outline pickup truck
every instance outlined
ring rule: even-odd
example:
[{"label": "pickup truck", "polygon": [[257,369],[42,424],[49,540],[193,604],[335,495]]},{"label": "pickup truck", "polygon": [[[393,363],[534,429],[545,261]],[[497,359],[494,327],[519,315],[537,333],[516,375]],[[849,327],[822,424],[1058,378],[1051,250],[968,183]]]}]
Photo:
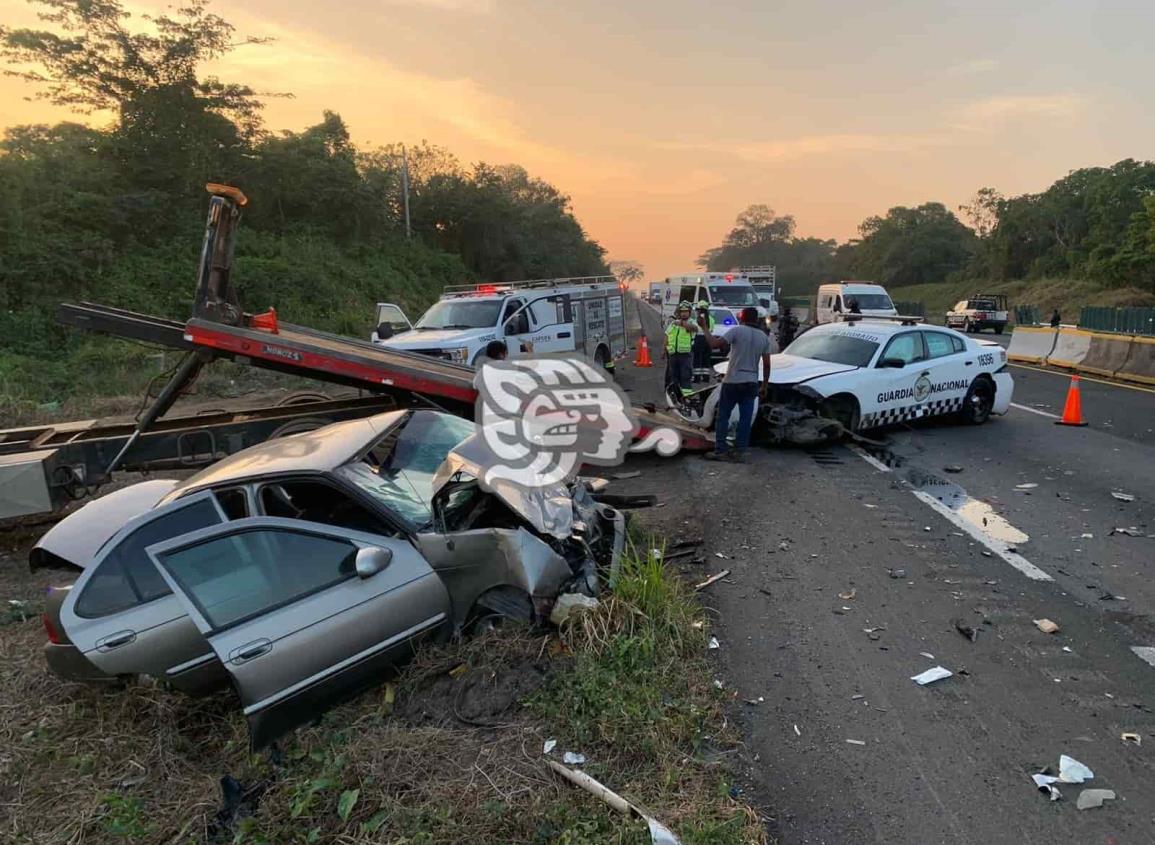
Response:
[{"label": "pickup truck", "polygon": [[980,332],[986,329],[993,329],[996,334],[1002,334],[1008,322],[1008,309],[1007,296],[1000,294],[977,294],[968,299],[960,301],[945,316],[945,326],[970,333]]}]

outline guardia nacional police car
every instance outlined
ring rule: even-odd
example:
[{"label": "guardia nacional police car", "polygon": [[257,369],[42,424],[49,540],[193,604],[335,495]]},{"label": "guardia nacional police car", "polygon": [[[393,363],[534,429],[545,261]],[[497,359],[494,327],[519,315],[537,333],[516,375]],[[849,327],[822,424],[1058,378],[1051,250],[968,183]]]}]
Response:
[{"label": "guardia nacional police car", "polygon": [[982,424],[993,414],[1006,414],[1013,396],[1013,380],[1006,368],[1006,351],[995,342],[975,339],[952,330],[919,324],[909,320],[888,321],[868,318],[817,326],[797,337],[783,353],[772,356],[770,395],[766,404],[811,409],[839,421],[849,431],[859,431],[903,421],[955,414],[965,423]]}]

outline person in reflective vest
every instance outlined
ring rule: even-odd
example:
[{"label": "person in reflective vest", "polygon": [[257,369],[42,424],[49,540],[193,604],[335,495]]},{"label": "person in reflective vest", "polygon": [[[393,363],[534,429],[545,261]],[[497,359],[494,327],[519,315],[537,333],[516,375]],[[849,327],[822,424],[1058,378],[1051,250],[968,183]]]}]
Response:
[{"label": "person in reflective vest", "polygon": [[692,394],[692,357],[693,337],[698,331],[698,326],[691,318],[691,306],[689,302],[684,301],[679,304],[673,321],[666,329],[666,340],[662,355],[667,359],[667,384],[676,388],[684,396]]},{"label": "person in reflective vest", "polygon": [[695,322],[698,328],[698,333],[694,335],[692,342],[693,372],[693,383],[709,383],[712,374],[711,361],[711,347],[709,339],[713,334],[716,320],[709,314],[709,303],[703,300],[697,303]]}]

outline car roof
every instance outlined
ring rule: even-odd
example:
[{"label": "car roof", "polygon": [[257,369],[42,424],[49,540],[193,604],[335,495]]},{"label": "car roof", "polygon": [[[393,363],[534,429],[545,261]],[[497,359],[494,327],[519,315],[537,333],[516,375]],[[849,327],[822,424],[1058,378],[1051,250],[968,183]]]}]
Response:
[{"label": "car roof", "polygon": [[344,421],[310,431],[268,441],[238,452],[215,463],[182,482],[165,497],[165,501],[171,501],[192,491],[232,482],[242,482],[253,477],[286,472],[318,472],[329,471],[351,460],[408,412],[394,411],[365,418]]},{"label": "car roof", "polygon": [[819,334],[834,333],[853,333],[859,336],[866,334],[874,335],[880,340],[901,332],[913,330],[925,330],[954,335],[959,333],[941,327],[918,323],[911,325],[905,325],[898,321],[872,319],[867,317],[859,320],[821,324],[810,329],[801,336],[815,333]]}]

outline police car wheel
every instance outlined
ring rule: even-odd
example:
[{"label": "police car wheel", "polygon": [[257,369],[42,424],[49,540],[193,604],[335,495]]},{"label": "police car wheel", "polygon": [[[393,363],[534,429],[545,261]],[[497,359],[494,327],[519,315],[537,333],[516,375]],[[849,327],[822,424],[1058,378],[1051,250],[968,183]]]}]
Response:
[{"label": "police car wheel", "polygon": [[994,402],[994,385],[988,378],[980,377],[973,382],[965,398],[961,412],[962,420],[968,424],[977,425],[985,423],[990,417]]},{"label": "police car wheel", "polygon": [[860,411],[857,400],[853,397],[848,395],[840,395],[825,400],[820,407],[820,415],[824,417],[838,421],[848,432],[856,432],[860,423]]}]

